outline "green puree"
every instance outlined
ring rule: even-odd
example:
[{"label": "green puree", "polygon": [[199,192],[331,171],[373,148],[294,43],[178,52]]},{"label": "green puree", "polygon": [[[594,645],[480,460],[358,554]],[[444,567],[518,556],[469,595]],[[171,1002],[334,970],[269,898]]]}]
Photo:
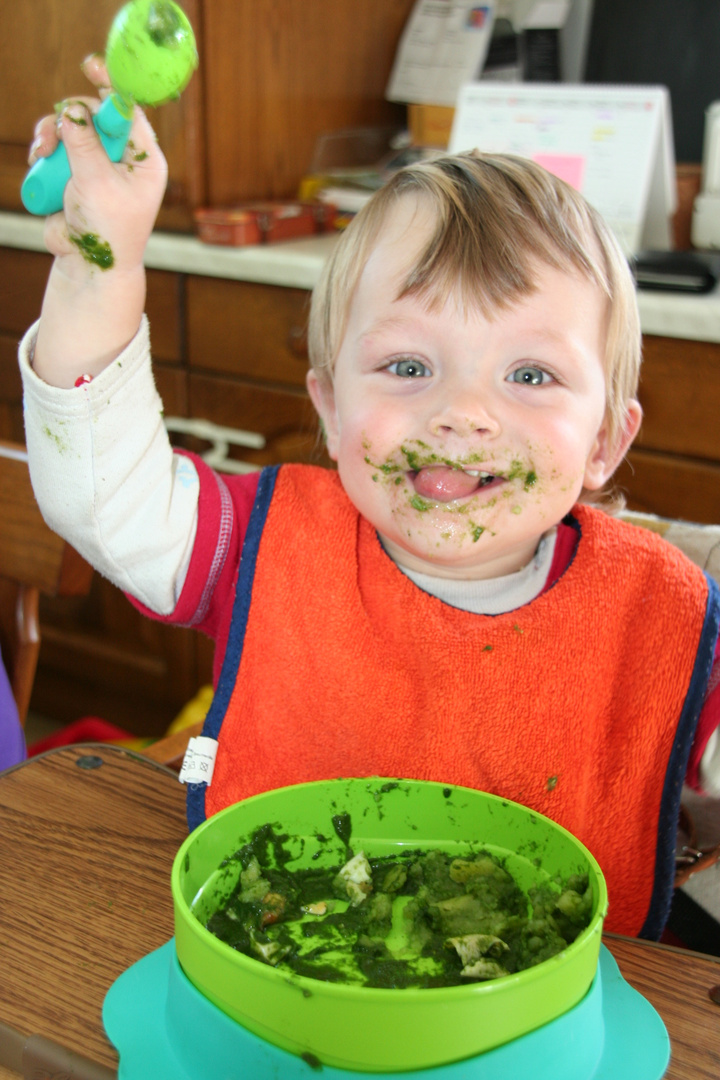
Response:
[{"label": "green puree", "polygon": [[174,46],[176,37],[183,28],[175,6],[167,0],[157,0],[159,1],[150,5],[147,21],[147,32],[152,41],[160,47]]},{"label": "green puree", "polygon": [[[469,851],[460,857],[437,850],[400,850],[399,854],[377,857],[348,849],[346,864],[290,868],[285,836],[268,824],[255,832],[250,841],[223,865],[240,862],[241,870],[237,887],[205,924],[214,935],[242,953],[289,972],[324,980],[383,988],[444,987],[500,977],[533,966],[563,950],[590,921],[592,901],[586,875],[574,875],[564,881],[554,880],[524,893],[497,856],[487,851]],[[333,820],[336,832],[347,845],[349,819],[346,814]]]},{"label": "green puree", "polygon": [[95,233],[85,233],[81,235],[70,235],[71,242],[77,246],[86,261],[93,263],[103,270],[110,269],[114,263],[114,257],[109,243],[101,240]]}]

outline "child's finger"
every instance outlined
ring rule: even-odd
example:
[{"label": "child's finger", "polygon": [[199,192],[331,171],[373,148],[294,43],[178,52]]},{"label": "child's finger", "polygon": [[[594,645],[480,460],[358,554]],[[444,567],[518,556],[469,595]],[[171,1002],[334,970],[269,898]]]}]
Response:
[{"label": "child's finger", "polygon": [[134,114],[133,124],[125,154],[126,161],[133,164],[142,163],[146,167],[150,167],[160,165],[164,167],[165,163],[164,157],[158,143],[156,134],[143,110],[136,106]]},{"label": "child's finger", "polygon": [[64,110],[72,103],[79,103],[87,107],[92,112],[98,105],[98,99],[87,97],[79,97],[79,98],[61,102],[55,106],[55,113],[41,118],[35,126],[33,140],[30,146],[28,156],[28,164],[32,166],[39,158],[50,156],[57,147],[59,139],[58,129]]},{"label": "child's finger", "polygon": [[72,175],[76,181],[89,181],[98,180],[107,175],[112,166],[93,125],[91,114],[87,106],[78,98],[67,103],[59,117],[59,131],[66,149]]},{"label": "child's finger", "polygon": [[90,82],[98,89],[101,98],[107,96],[111,91],[111,84],[103,56],[97,53],[93,53],[84,59],[81,65],[81,69]]},{"label": "child's finger", "polygon": [[75,250],[70,242],[67,224],[63,212],[59,212],[45,218],[44,227],[44,241],[47,249],[53,256],[61,256],[70,254]]},{"label": "child's finger", "polygon": [[35,126],[32,142],[29,149],[28,164],[33,165],[39,158],[51,155],[59,142],[56,127],[56,115],[42,117]]}]

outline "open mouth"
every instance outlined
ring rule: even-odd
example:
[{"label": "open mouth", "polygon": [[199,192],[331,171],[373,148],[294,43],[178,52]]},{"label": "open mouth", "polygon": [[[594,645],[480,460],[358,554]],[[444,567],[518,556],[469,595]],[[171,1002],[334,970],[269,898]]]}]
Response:
[{"label": "open mouth", "polygon": [[478,469],[455,468],[445,465],[431,465],[408,473],[416,493],[426,499],[438,502],[446,503],[471,496],[479,491],[499,486],[505,482],[503,477]]}]

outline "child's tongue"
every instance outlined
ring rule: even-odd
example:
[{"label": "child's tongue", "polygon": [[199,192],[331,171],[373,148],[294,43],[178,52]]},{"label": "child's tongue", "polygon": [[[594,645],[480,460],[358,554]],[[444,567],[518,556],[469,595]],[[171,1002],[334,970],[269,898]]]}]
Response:
[{"label": "child's tongue", "polygon": [[471,495],[477,490],[480,484],[479,475],[472,476],[460,469],[434,465],[420,469],[414,476],[413,483],[416,492],[422,497],[441,502],[448,502]]}]

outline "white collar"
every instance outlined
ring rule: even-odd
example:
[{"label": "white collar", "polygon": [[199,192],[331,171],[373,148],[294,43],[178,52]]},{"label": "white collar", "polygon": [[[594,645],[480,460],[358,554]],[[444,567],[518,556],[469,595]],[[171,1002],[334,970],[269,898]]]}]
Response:
[{"label": "white collar", "polygon": [[514,610],[528,603],[539,595],[545,586],[553,559],[557,534],[557,529],[553,528],[542,537],[531,561],[521,570],[497,578],[461,580],[433,576],[397,567],[421,589],[451,606],[478,614],[497,615]]}]

